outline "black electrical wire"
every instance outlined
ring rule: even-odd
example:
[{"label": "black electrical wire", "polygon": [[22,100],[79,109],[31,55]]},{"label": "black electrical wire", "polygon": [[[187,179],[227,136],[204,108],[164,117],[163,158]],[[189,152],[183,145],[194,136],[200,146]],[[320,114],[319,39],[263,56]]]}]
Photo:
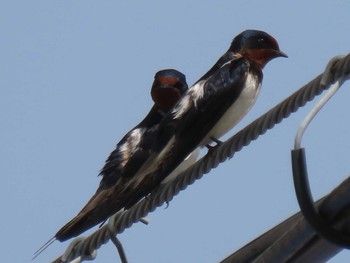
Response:
[{"label": "black electrical wire", "polygon": [[[350,236],[332,227],[332,224],[323,217],[320,214],[314,203],[311,192],[309,182],[306,162],[305,149],[300,147],[302,137],[307,127],[320,110],[339,89],[346,77],[340,77],[336,81],[332,82],[332,86],[329,90],[314,107],[307,116],[299,128],[295,138],[295,146],[291,153],[292,160],[293,178],[295,191],[300,208],[306,220],[316,231],[320,236],[325,238],[328,241],[341,247],[350,249]],[[335,60],[329,62],[328,70],[332,70],[331,69]]]},{"label": "black electrical wire", "polygon": [[305,148],[301,148],[292,150],[292,158],[293,178],[295,190],[300,208],[305,218],[310,225],[316,230],[318,234],[326,239],[332,243],[344,248],[350,249],[350,236],[342,232],[337,230],[331,226],[332,224],[322,217],[314,204],[309,184],[306,161],[305,152]]}]

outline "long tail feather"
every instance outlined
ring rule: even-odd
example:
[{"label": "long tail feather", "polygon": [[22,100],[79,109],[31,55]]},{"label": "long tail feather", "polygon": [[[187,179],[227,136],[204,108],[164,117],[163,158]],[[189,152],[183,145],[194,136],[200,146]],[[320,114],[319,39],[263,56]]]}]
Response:
[{"label": "long tail feather", "polygon": [[90,199],[83,209],[79,212],[77,216],[75,217],[65,225],[56,233],[55,238],[61,242],[77,236],[89,229],[106,220],[112,215],[122,208],[119,201],[118,203],[114,190],[112,189],[97,191],[94,196]]}]

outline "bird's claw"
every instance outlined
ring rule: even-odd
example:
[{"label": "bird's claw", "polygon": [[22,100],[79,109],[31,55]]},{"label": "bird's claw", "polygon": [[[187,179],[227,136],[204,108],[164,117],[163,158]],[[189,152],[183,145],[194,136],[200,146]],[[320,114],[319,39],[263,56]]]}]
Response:
[{"label": "bird's claw", "polygon": [[214,152],[215,149],[222,144],[222,140],[221,142],[220,140],[215,138],[216,137],[210,137],[210,140],[216,144],[213,146],[209,144],[206,145],[206,147],[208,150],[208,154],[212,154],[210,153]]}]

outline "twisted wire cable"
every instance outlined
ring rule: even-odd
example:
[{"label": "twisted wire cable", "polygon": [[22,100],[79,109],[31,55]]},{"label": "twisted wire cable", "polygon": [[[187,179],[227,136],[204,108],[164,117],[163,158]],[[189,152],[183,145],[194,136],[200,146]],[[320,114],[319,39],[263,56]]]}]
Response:
[{"label": "twisted wire cable", "polygon": [[143,199],[128,210],[119,212],[112,216],[107,224],[86,238],[79,238],[72,241],[70,245],[62,256],[52,262],[80,262],[94,259],[98,248],[109,241],[111,233],[117,234],[121,233],[135,223],[139,221],[149,213],[154,211],[158,207],[171,201],[173,197],[206,174],[223,162],[233,157],[234,154],[246,146],[294,112],[320,94],[337,80],[342,78],[345,80],[350,78],[350,53],[344,57],[336,57],[331,60],[325,71],[263,115],[257,119],[223,143],[218,145],[215,149],[195,163],[188,169],[180,174],[174,179],[166,184],[159,187],[146,198]]}]

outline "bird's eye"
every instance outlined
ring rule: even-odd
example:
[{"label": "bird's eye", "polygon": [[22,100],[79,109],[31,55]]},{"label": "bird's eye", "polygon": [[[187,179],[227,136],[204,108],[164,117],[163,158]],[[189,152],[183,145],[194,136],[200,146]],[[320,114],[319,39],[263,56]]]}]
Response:
[{"label": "bird's eye", "polygon": [[264,38],[259,38],[258,41],[259,44],[261,44],[265,43],[266,39]]},{"label": "bird's eye", "polygon": [[261,48],[268,48],[269,46],[269,39],[264,37],[261,37],[257,39],[257,45]]}]

